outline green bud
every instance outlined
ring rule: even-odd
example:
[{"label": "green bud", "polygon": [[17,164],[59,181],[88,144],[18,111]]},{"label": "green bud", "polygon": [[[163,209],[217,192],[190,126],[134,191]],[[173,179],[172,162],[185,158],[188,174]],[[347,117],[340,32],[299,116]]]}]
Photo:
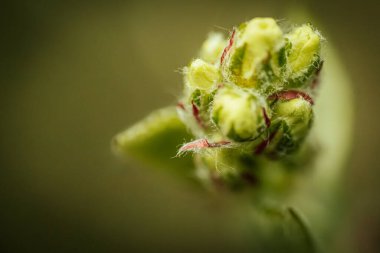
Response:
[{"label": "green bud", "polygon": [[235,141],[243,141],[252,139],[258,135],[265,126],[265,122],[263,116],[262,106],[257,96],[250,92],[236,88],[225,87],[218,91],[218,92],[215,96],[212,107],[211,116],[214,122],[221,131],[223,135]]},{"label": "green bud", "polygon": [[225,38],[222,33],[213,32],[208,35],[208,37],[203,44],[202,43],[201,49],[199,54],[201,59],[209,63],[213,64],[219,62],[222,53],[224,48],[225,48],[227,42]]},{"label": "green bud", "polygon": [[311,123],[313,118],[313,113],[311,104],[303,98],[296,98],[291,100],[285,101],[279,101],[274,108],[273,112],[275,116],[275,118],[283,120],[289,126],[290,132],[294,140],[298,140],[303,138],[307,133],[310,128]]},{"label": "green bud", "polygon": [[219,72],[217,67],[200,59],[195,59],[185,71],[186,73],[186,83],[189,87],[194,88],[202,89],[203,90],[207,90],[209,89],[218,81],[219,77]]},{"label": "green bud", "polygon": [[279,155],[283,155],[294,151],[301,143],[308,133],[313,120],[313,115],[312,106],[309,101],[302,98],[297,98],[286,101],[280,100],[274,105],[273,112],[274,117],[272,118],[273,124],[270,131],[275,134],[270,142],[270,146],[266,149],[268,153],[274,152]]},{"label": "green bud", "polygon": [[260,72],[263,68],[263,64],[266,64],[275,53],[282,47],[283,41],[283,33],[273,18],[255,18],[239,27],[236,34],[233,47],[231,49],[230,55],[225,63],[225,77],[232,80],[236,85],[248,87],[253,87],[257,86],[257,79],[260,78]]},{"label": "green bud", "polygon": [[291,45],[288,52],[287,67],[289,74],[292,78],[304,75],[308,72],[309,68],[314,66],[316,67],[319,65],[314,63],[319,60],[319,56],[321,40],[321,36],[309,25],[302,25],[291,32],[287,37],[290,44]]}]

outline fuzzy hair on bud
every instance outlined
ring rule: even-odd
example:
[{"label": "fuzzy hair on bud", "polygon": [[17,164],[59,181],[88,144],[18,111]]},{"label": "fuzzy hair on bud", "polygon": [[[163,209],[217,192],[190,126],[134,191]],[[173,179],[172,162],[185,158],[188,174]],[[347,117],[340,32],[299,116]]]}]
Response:
[{"label": "fuzzy hair on bud", "polygon": [[293,77],[296,77],[305,74],[310,66],[318,59],[320,49],[321,41],[321,36],[308,24],[306,24],[301,26],[294,29],[291,33],[287,35],[287,39],[288,39],[291,46],[288,53],[287,66],[289,74]]},{"label": "fuzzy hair on bud", "polygon": [[191,63],[189,67],[185,69],[186,73],[187,73],[186,78],[186,83],[189,87],[194,88],[205,90],[209,89],[216,83],[219,78],[219,74],[218,70],[215,66],[200,59],[196,59]]},{"label": "fuzzy hair on bud", "polygon": [[223,135],[235,141],[243,141],[254,138],[257,135],[260,128],[265,122],[260,104],[258,98],[253,94],[244,92],[237,88],[229,88],[227,87],[220,90],[215,96],[211,112],[213,121],[219,128]]},{"label": "fuzzy hair on bud", "polygon": [[226,77],[235,82],[236,85],[246,87],[256,87],[258,79],[260,78],[260,72],[264,67],[264,66],[281,47],[283,43],[283,34],[281,30],[274,19],[270,18],[254,18],[238,28],[234,46],[231,48],[228,59],[225,63],[224,66]]},{"label": "fuzzy hair on bud", "polygon": [[293,99],[286,101],[279,101],[275,106],[273,110],[274,116],[275,114],[275,119],[281,119],[286,123],[289,128],[290,133],[294,142],[301,140],[304,138],[310,128],[313,119],[313,115],[312,106],[310,102],[301,97]]},{"label": "fuzzy hair on bud", "polygon": [[202,45],[199,54],[200,58],[205,61],[212,64],[217,63],[219,60],[227,42],[223,34],[218,32],[210,32],[207,38]]}]

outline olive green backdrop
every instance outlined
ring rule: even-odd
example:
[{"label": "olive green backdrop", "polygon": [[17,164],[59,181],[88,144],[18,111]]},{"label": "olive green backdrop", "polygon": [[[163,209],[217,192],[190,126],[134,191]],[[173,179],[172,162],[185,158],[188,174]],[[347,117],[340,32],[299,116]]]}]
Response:
[{"label": "olive green backdrop", "polygon": [[232,198],[205,194],[171,175],[133,161],[124,163],[115,158],[110,151],[110,140],[114,134],[141,118],[151,110],[175,102],[181,88],[181,76],[178,72],[196,53],[209,30],[223,30],[256,16],[273,16],[282,20],[292,7],[305,7],[319,22],[329,41],[335,44],[353,80],[356,106],[356,127],[354,147],[345,178],[347,208],[332,247],[331,252],[375,252],[380,249],[380,202],[378,197],[380,189],[380,136],[378,132],[380,120],[379,39],[379,4],[374,1],[236,1],[9,1],[1,4],[0,26],[1,30],[0,91],[0,252],[246,252],[247,234],[235,225],[243,215],[236,209]]}]

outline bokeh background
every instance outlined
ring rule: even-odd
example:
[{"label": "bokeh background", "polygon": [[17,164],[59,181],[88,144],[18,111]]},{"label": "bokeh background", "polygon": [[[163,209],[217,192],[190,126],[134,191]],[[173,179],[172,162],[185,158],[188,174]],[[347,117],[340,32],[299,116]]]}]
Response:
[{"label": "bokeh background", "polygon": [[331,248],[331,252],[380,252],[380,170],[379,152],[380,148],[379,119],[380,102],[379,57],[379,4],[375,1],[237,1],[114,1],[64,1],[2,1],[0,20],[1,35],[0,80],[0,252],[246,252],[247,233],[235,224],[245,220],[233,204],[234,200],[217,195],[207,196],[169,174],[132,161],[123,163],[113,156],[110,150],[110,141],[113,135],[139,119],[155,108],[174,103],[181,89],[181,76],[178,72],[196,53],[207,33],[212,30],[223,30],[256,16],[272,16],[283,20],[291,8],[306,8],[322,26],[329,42],[334,44],[349,73],[354,85],[356,126],[353,151],[344,177],[347,208]]}]

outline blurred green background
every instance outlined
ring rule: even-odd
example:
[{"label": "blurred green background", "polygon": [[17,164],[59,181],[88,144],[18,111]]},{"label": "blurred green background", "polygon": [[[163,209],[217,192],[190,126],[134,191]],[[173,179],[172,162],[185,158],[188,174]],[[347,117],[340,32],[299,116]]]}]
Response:
[{"label": "blurred green background", "polygon": [[0,129],[0,252],[9,252],[247,252],[248,233],[236,223],[244,221],[241,211],[235,207],[233,198],[223,198],[219,195],[206,195],[168,174],[131,161],[124,164],[110,153],[110,141],[113,135],[141,118],[153,109],[175,102],[181,88],[182,77],[177,71],[193,57],[209,31],[225,29],[256,16],[272,16],[279,19],[284,19],[291,6],[305,7],[321,24],[328,40],[336,46],[353,80],[356,106],[356,126],[354,149],[344,178],[347,200],[347,209],[331,249],[335,252],[380,252],[380,203],[379,199],[380,161],[377,153],[380,148],[379,122],[380,92],[378,70],[379,64],[379,4],[375,1],[205,1],[52,1],[4,1],[1,8],[0,109],[1,124]]}]

